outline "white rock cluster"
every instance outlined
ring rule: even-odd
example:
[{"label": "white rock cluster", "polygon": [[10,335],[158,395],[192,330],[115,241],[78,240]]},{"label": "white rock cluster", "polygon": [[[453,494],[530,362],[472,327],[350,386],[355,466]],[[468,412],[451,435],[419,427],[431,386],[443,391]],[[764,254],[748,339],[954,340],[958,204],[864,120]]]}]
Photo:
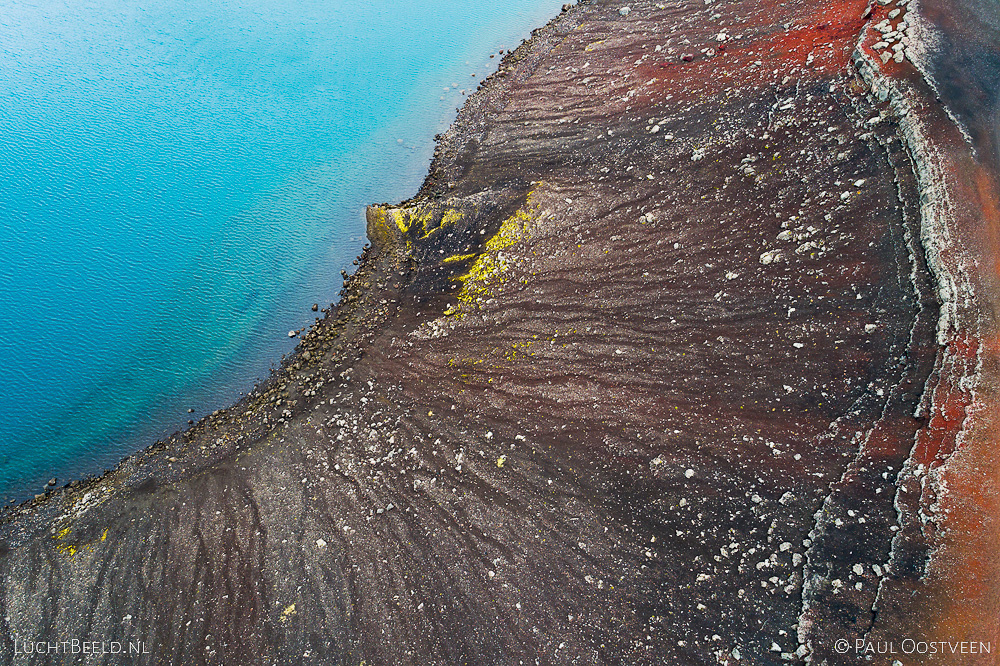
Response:
[{"label": "white rock cluster", "polygon": [[[902,62],[906,56],[906,48],[909,43],[908,31],[910,26],[905,15],[907,5],[910,0],[897,0],[896,7],[889,11],[887,17],[872,27],[883,35],[880,40],[871,46],[879,55],[883,63],[888,63],[890,59],[898,63]],[[893,0],[879,0],[880,4],[886,5]]]}]

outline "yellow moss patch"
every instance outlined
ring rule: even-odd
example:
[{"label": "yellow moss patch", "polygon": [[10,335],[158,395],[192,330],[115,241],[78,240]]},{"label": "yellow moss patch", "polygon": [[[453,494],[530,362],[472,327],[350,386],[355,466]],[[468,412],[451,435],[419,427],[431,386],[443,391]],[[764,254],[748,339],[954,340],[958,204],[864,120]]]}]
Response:
[{"label": "yellow moss patch", "polygon": [[417,235],[421,238],[426,238],[439,230],[455,224],[464,217],[465,213],[453,208],[442,209],[434,205],[428,204],[408,207],[394,207],[370,206],[367,213],[367,234],[376,246],[394,247],[404,240],[407,254],[412,251],[413,235]]},{"label": "yellow moss patch", "polygon": [[59,530],[54,537],[57,552],[67,555],[71,557],[82,550],[92,550],[97,542],[104,542],[108,534],[109,528],[105,528],[99,538],[95,541],[82,544],[66,543],[63,541],[69,536],[72,531],[72,525]]},{"label": "yellow moss patch", "polygon": [[384,207],[370,206],[367,212],[367,236],[378,246],[386,246],[391,244],[393,239],[399,234],[391,228],[395,225],[395,221],[390,221],[390,215]]},{"label": "yellow moss patch", "polygon": [[500,256],[501,251],[521,241],[530,234],[530,227],[534,220],[532,213],[539,207],[533,203],[533,191],[528,196],[527,203],[510,217],[503,221],[497,233],[486,241],[480,254],[467,273],[453,278],[462,284],[462,288],[456,296],[458,304],[447,309],[445,315],[460,315],[464,309],[475,307],[491,296],[491,290],[503,283],[503,274],[508,270],[508,261]]},{"label": "yellow moss patch", "polygon": [[509,351],[504,354],[505,358],[510,361],[514,361],[518,358],[519,350],[522,355],[526,354],[529,356],[535,355],[528,350],[533,343],[532,341],[525,341],[523,342],[513,342]]},{"label": "yellow moss patch", "polygon": [[444,259],[441,263],[450,263],[463,261],[474,258],[476,255],[474,252],[469,254],[460,254],[451,256]]},{"label": "yellow moss patch", "polygon": [[75,544],[62,543],[70,534],[72,530],[71,525],[58,531],[53,538],[56,542],[56,551],[71,556],[75,555],[78,549]]},{"label": "yellow moss patch", "polygon": [[436,227],[428,228],[425,222],[423,226],[425,238],[435,231],[454,225],[464,217],[464,213],[455,209],[447,209],[442,213],[439,224]]},{"label": "yellow moss patch", "polygon": [[450,208],[444,210],[438,215],[439,210],[434,206],[429,205],[416,207],[384,209],[380,208],[375,212],[376,224],[380,226],[385,225],[395,226],[399,231],[405,234],[415,229],[421,231],[421,237],[425,238],[438,230],[454,224],[464,217],[464,213],[458,210]]},{"label": "yellow moss patch", "polygon": [[283,610],[280,616],[280,620],[282,623],[286,623],[290,621],[290,618],[297,614],[296,605],[295,603],[292,603]]}]

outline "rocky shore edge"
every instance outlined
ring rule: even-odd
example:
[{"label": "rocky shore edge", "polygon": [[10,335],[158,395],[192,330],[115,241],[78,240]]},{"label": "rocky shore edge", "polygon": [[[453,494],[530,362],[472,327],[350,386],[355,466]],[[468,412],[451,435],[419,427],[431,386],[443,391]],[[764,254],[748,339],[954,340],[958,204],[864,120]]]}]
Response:
[{"label": "rocky shore edge", "polygon": [[[357,267],[353,274],[341,271],[345,281],[338,302],[319,310],[323,316],[294,334],[300,341],[293,350],[283,357],[269,377],[259,382],[243,397],[231,406],[215,410],[192,425],[121,459],[115,467],[98,474],[61,483],[48,483],[45,491],[15,505],[0,505],[0,526],[38,514],[40,521],[49,519],[58,512],[55,502],[72,502],[79,505],[75,514],[82,515],[81,509],[94,504],[96,497],[105,497],[115,491],[142,483],[144,475],[153,472],[175,478],[210,464],[231,448],[215,450],[207,461],[198,458],[207,448],[194,449],[185,445],[237,421],[247,420],[255,430],[275,423],[254,413],[263,406],[280,401],[287,388],[307,375],[310,364],[333,345],[340,360],[346,365],[350,355],[358,353],[358,342],[351,337],[375,330],[393,308],[379,294],[391,280],[396,290],[405,288],[412,267],[400,252],[401,248],[385,242],[372,244],[372,235],[381,240],[383,232],[373,226],[369,212],[368,240],[355,260]],[[467,98],[446,133],[434,136],[437,144],[426,178],[414,196],[398,204],[400,208],[441,199],[448,192],[447,183],[441,182],[440,160],[450,149],[449,139],[461,134],[468,125],[476,122],[476,114],[484,99],[483,89],[507,75],[517,63],[530,54],[536,41],[576,5],[568,3],[547,24],[536,29],[514,49],[508,50],[499,61],[497,70],[485,78]],[[280,415],[275,421],[283,422],[289,417]],[[385,202],[368,207],[389,207]]]}]

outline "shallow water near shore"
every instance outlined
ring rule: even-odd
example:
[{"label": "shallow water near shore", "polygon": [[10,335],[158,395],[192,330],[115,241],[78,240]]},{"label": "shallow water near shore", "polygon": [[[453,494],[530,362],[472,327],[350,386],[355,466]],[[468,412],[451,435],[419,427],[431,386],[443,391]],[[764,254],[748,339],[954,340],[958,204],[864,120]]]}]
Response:
[{"label": "shallow water near shore", "polygon": [[311,304],[336,301],[341,276],[363,244],[363,206],[374,201],[395,201],[413,195],[425,175],[435,133],[446,128],[464,97],[500,60],[492,54],[515,45],[559,10],[562,2],[518,0],[497,4],[471,0],[378,0],[362,5],[317,0],[195,3],[97,0],[83,3],[12,3],[0,19],[0,209],[0,386],[6,401],[0,413],[0,497],[21,497],[38,492],[50,476],[64,480],[102,471],[129,453],[236,399],[295,345],[286,333],[312,322]]}]

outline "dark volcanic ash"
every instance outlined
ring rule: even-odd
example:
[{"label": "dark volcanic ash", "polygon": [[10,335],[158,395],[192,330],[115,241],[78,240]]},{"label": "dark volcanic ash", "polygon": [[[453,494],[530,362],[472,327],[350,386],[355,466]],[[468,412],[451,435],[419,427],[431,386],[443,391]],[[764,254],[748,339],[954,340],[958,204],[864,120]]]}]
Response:
[{"label": "dark volcanic ash", "polygon": [[914,442],[932,441],[953,452],[964,424],[948,421],[945,388],[974,372],[954,363],[966,309],[940,290],[949,258],[928,240],[927,159],[899,119],[900,100],[916,91],[886,89],[893,76],[920,78],[908,63],[862,40],[895,6],[847,2],[788,5],[745,2],[592,3],[570,8],[507,57],[442,138],[426,184],[411,201],[368,209],[369,247],[340,304],[310,330],[283,370],[234,407],[125,461],[115,472],[8,513],[3,526],[3,663],[59,663],[50,657],[14,655],[19,639],[142,640],[151,653],[142,657],[105,655],[93,663],[276,664],[724,664],[855,663],[834,646],[913,625],[939,631],[947,580],[927,583],[938,538],[930,531]]}]

